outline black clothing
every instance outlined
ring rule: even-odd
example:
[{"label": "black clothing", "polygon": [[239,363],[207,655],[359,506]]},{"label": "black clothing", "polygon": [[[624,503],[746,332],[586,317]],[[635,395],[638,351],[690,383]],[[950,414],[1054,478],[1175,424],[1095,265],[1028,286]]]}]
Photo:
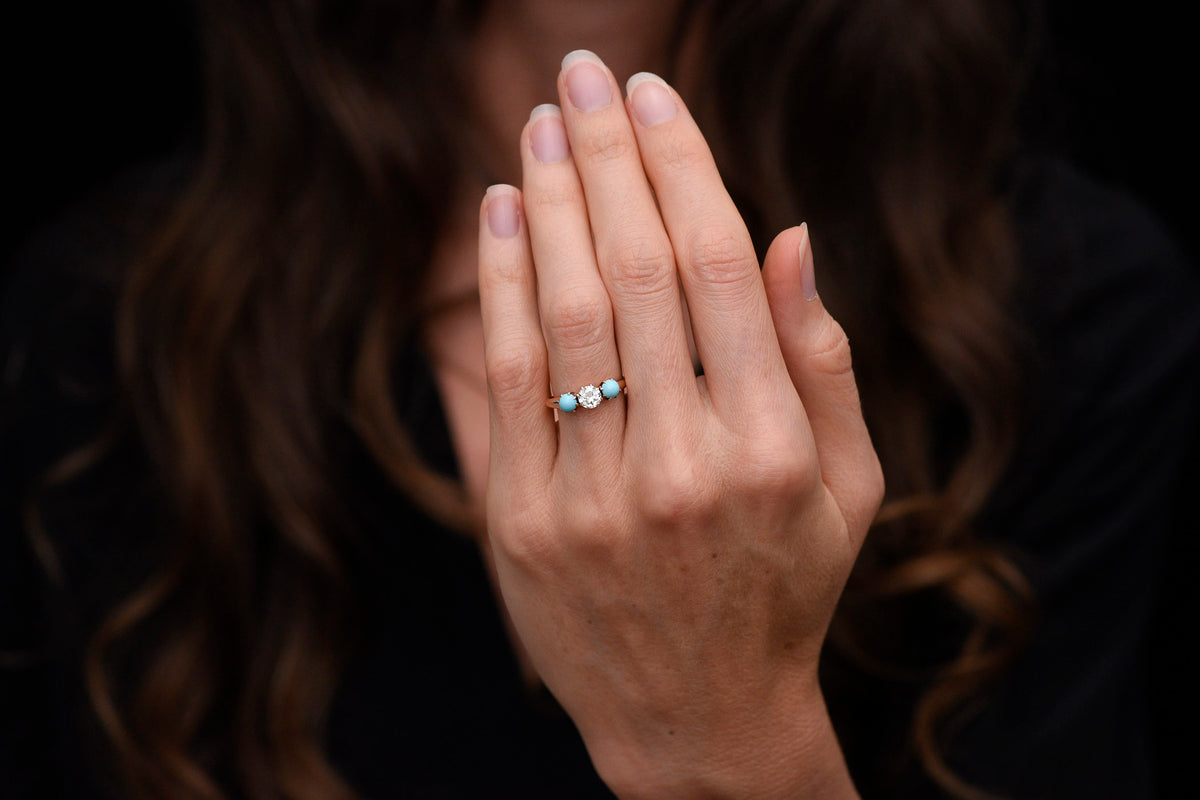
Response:
[{"label": "black clothing", "polygon": [[[1145,665],[1165,547],[1173,546],[1182,471],[1196,453],[1194,424],[1200,404],[1200,292],[1194,275],[1163,233],[1136,205],[1057,164],[1038,162],[1021,169],[1013,202],[1023,255],[1020,309],[1035,344],[1027,382],[1028,424],[1009,474],[996,493],[982,527],[991,536],[1022,550],[1043,611],[1029,652],[949,748],[951,762],[965,778],[1016,797],[1149,797],[1155,792]],[[141,219],[156,192],[139,192],[117,212],[89,211],[50,230],[30,247],[6,295],[0,345],[3,392],[0,423],[0,791],[4,797],[102,797],[104,771],[95,759],[79,667],[84,637],[114,596],[145,566],[132,557],[152,542],[158,499],[138,443],[122,442],[64,498],[47,495],[44,523],[57,552],[64,584],[50,582],[22,527],[22,502],[48,466],[101,429],[110,409],[112,302],[110,284],[94,278],[124,255],[128,229],[105,218]],[[476,545],[440,528],[392,490],[363,453],[348,503],[361,521],[371,556],[354,565],[369,634],[354,654],[333,703],[328,739],[334,764],[366,798],[608,797],[568,717],[547,697],[524,689]],[[914,770],[896,779],[873,767],[907,725],[877,686],[858,707],[874,718],[837,720],[856,781],[866,797],[932,795],[933,787]],[[429,460],[453,473],[454,459],[432,376],[415,354],[407,371],[402,412]]]}]

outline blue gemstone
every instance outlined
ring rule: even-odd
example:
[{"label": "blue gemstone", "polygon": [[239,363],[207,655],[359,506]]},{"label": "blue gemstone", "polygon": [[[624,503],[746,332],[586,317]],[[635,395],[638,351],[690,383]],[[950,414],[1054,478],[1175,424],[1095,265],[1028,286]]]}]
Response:
[{"label": "blue gemstone", "polygon": [[563,393],[559,399],[559,408],[564,412],[571,413],[577,408],[577,399],[572,393]]},{"label": "blue gemstone", "polygon": [[613,379],[606,379],[601,386],[601,391],[605,398],[612,399],[619,395],[620,389],[618,382]]}]

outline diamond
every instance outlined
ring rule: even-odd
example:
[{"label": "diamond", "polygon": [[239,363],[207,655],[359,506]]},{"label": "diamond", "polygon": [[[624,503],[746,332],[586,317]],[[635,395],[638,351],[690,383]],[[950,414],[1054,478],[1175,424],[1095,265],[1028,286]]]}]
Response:
[{"label": "diamond", "polygon": [[589,409],[595,408],[600,404],[602,397],[600,390],[595,385],[589,385],[582,387],[578,393],[579,404],[584,408]]}]

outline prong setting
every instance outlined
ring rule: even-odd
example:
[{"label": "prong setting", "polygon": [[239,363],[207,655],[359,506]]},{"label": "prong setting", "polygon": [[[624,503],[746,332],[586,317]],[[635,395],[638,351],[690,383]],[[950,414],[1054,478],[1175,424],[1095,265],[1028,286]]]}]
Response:
[{"label": "prong setting", "polygon": [[599,406],[603,400],[616,398],[620,394],[627,390],[624,379],[610,379],[603,381],[598,387],[594,384],[589,384],[582,387],[576,392],[568,392],[547,400],[546,405],[557,412],[572,413],[578,408],[593,409]]}]

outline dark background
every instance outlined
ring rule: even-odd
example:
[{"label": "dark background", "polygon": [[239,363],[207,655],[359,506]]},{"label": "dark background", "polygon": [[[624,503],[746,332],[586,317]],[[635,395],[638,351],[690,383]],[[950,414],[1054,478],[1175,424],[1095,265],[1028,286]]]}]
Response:
[{"label": "dark background", "polygon": [[3,23],[6,96],[6,193],[14,202],[7,212],[2,245],[5,265],[32,229],[81,199],[90,188],[103,185],[131,165],[171,151],[187,135],[198,130],[201,91],[193,27],[186,0],[109,0],[105,2],[15,2],[7,10],[25,7]]},{"label": "dark background", "polygon": [[[33,226],[131,164],[170,151],[187,131],[196,131],[200,93],[192,28],[185,0],[110,0],[104,3],[75,1],[27,3],[22,17],[6,21],[5,48],[9,145],[6,190],[14,201],[1,244],[5,265],[14,246],[26,237]],[[1033,40],[1031,87],[1025,115],[1025,140],[1066,155],[1094,175],[1132,190],[1169,224],[1196,262],[1200,244],[1190,218],[1197,204],[1192,198],[1200,173],[1196,151],[1200,127],[1194,117],[1196,64],[1191,27],[1168,0],[1118,4],[1097,0],[1015,0],[1040,6],[1044,24]]]},{"label": "dark background", "polygon": [[[192,24],[185,0],[110,0],[106,2],[30,3],[19,15],[10,5],[3,28],[6,154],[4,189],[10,201],[0,242],[4,278],[13,253],[35,228],[135,164],[167,154],[197,132],[200,86]],[[1016,0],[1039,5],[1042,22],[1033,36],[1029,95],[1023,115],[1025,140],[1033,147],[1063,154],[1092,174],[1136,194],[1167,223],[1195,263],[1200,252],[1200,238],[1192,221],[1199,170],[1200,125],[1196,118],[1196,44],[1190,25],[1168,0],[1118,4],[1097,0]],[[1178,737],[1166,735],[1161,743],[1175,764],[1191,763],[1200,659],[1189,655],[1186,662],[1157,668],[1157,705],[1169,707],[1182,728]],[[1162,637],[1180,642],[1196,629],[1195,602],[1173,604],[1162,620]],[[1172,568],[1175,585],[1191,588],[1198,546],[1188,537]],[[1165,796],[1189,796],[1181,787]]]}]

